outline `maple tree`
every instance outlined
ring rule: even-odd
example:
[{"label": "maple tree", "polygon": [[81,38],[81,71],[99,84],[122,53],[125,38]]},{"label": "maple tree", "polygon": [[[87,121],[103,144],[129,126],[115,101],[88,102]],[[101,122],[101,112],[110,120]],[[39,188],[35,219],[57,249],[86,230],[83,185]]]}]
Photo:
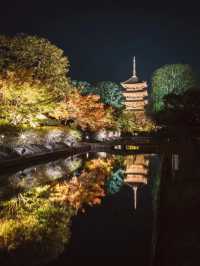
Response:
[{"label": "maple tree", "polygon": [[112,117],[112,108],[105,108],[104,104],[100,103],[100,97],[96,95],[82,95],[76,90],[72,90],[65,98],[62,102],[59,103],[55,109],[51,114],[54,118],[66,121],[71,120],[75,121],[78,126],[83,130],[87,130],[96,131],[102,128],[108,128],[113,126]]},{"label": "maple tree", "polygon": [[73,178],[68,181],[63,182],[59,183],[52,187],[51,192],[51,200],[57,202],[62,202],[66,204],[71,206],[77,210],[82,209],[82,211],[85,204],[90,205],[101,204],[101,198],[105,196],[105,182],[110,176],[111,171],[114,163],[112,159],[104,159],[106,160],[99,159],[95,159],[88,162],[85,167],[85,170],[81,172],[80,176],[73,176]]}]

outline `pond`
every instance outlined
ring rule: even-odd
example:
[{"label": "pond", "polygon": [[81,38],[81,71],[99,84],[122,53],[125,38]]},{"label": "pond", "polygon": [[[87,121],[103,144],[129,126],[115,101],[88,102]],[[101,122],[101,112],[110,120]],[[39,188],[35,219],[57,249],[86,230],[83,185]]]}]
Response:
[{"label": "pond", "polygon": [[[198,160],[194,153],[168,153],[159,155],[155,154],[134,154],[133,151],[124,155],[109,154],[105,152],[88,153],[33,166],[1,175],[0,188],[1,211],[0,218],[0,259],[1,265],[66,265],[80,260],[95,263],[97,259],[103,263],[107,262],[111,258],[113,262],[134,260],[135,265],[191,265],[190,255],[195,259],[199,251],[199,225],[194,217],[195,213],[200,206],[199,194],[200,190],[199,180],[200,172]],[[180,255],[186,250],[190,257]],[[188,176],[192,172],[192,178]]]}]

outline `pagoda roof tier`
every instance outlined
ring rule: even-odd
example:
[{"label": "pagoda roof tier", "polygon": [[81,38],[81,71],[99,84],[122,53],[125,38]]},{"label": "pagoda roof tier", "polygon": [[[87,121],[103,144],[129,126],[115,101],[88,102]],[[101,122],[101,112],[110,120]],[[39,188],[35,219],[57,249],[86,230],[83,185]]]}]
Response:
[{"label": "pagoda roof tier", "polygon": [[144,92],[147,93],[147,87],[137,88],[133,87],[135,88],[123,88],[122,92],[123,90],[123,94],[124,92],[127,93],[139,93],[142,92],[140,93]]},{"label": "pagoda roof tier", "polygon": [[148,175],[149,169],[140,169],[134,168],[136,169],[132,168],[134,169],[128,169],[125,171],[126,175],[130,175],[137,176],[143,175],[148,177]]},{"label": "pagoda roof tier", "polygon": [[140,183],[147,184],[148,177],[144,175],[140,174],[140,175],[129,174],[125,177],[124,182],[127,183]]},{"label": "pagoda roof tier", "polygon": [[133,76],[127,80],[122,83],[124,84],[131,84],[140,83],[139,78],[137,76]]},{"label": "pagoda roof tier", "polygon": [[140,102],[142,101],[137,102],[133,102],[127,101],[123,104],[125,104],[126,108],[137,108],[135,109],[139,108],[138,109],[142,108],[144,111],[145,103]]},{"label": "pagoda roof tier", "polygon": [[142,81],[134,83],[127,83],[125,82],[127,81],[121,83],[121,84],[124,89],[129,90],[138,90],[147,89],[147,83],[146,81]]}]

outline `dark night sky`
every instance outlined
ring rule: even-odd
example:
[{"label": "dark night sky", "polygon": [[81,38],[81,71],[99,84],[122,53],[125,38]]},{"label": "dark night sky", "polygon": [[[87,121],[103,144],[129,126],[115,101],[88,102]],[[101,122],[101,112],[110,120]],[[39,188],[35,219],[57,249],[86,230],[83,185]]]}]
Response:
[{"label": "dark night sky", "polygon": [[171,63],[190,63],[196,70],[200,72],[200,21],[197,7],[192,5],[190,1],[184,6],[175,4],[168,6],[166,2],[162,2],[162,7],[147,6],[144,2],[141,6],[125,1],[118,2],[116,1],[94,1],[92,6],[88,1],[81,4],[73,0],[69,1],[43,1],[20,0],[1,3],[0,29],[0,33],[11,35],[21,32],[38,35],[47,38],[65,51],[70,60],[71,66],[70,76],[74,79],[92,81],[110,80],[118,82],[125,80],[131,75],[132,67],[132,57],[136,54],[138,74],[141,78],[149,80],[153,71],[158,67],[164,64]]}]

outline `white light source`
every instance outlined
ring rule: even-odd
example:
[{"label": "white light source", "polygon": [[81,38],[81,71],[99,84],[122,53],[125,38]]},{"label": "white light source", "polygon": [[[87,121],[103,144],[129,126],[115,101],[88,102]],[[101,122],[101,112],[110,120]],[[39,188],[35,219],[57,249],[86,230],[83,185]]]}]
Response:
[{"label": "white light source", "polygon": [[20,138],[24,140],[25,139],[25,135],[22,133],[20,136]]}]

